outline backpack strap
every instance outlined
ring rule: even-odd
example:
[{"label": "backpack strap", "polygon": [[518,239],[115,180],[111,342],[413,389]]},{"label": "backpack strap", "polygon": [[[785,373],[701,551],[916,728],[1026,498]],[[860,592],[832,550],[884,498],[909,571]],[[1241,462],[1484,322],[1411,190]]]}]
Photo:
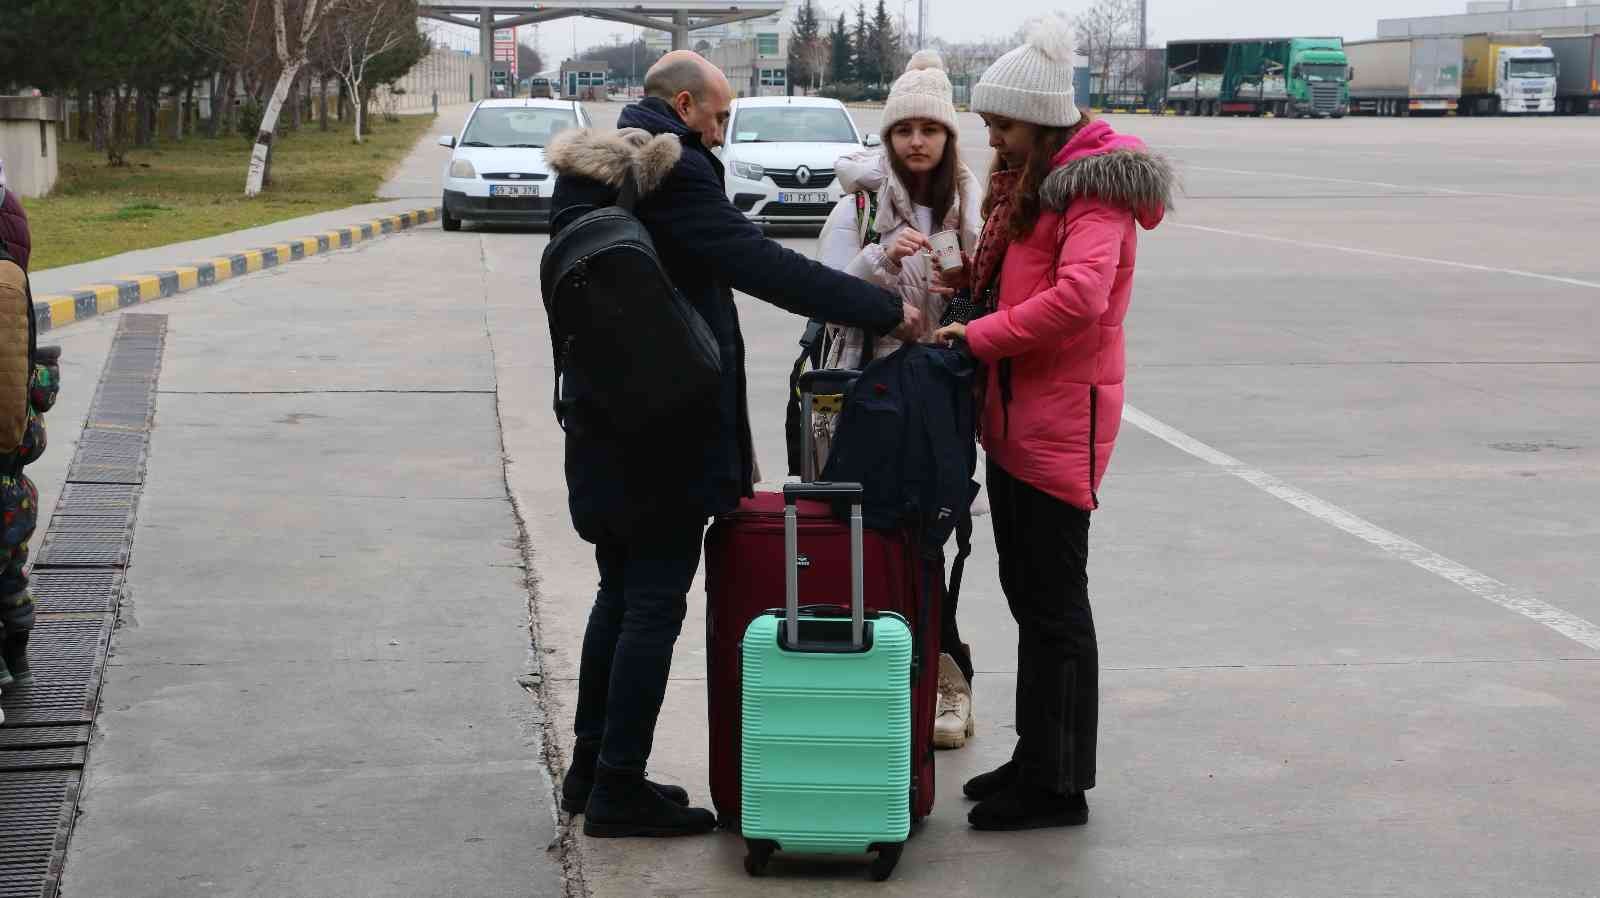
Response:
[{"label": "backpack strap", "polygon": [[614,205],[631,214],[633,213],[640,195],[639,185],[633,168],[631,164],[624,169],[623,181]]},{"label": "backpack strap", "polygon": [[881,234],[875,229],[879,206],[876,192],[860,190],[855,193],[855,201],[857,217],[857,232],[861,240],[860,246],[863,247],[880,242]]},{"label": "backpack strap", "polygon": [[802,428],[809,426],[809,410],[801,407],[800,379],[809,361],[811,369],[819,369],[822,363],[825,323],[817,319],[810,319],[799,342],[801,351],[791,368],[785,415],[786,445],[789,475],[800,476],[802,472]]}]

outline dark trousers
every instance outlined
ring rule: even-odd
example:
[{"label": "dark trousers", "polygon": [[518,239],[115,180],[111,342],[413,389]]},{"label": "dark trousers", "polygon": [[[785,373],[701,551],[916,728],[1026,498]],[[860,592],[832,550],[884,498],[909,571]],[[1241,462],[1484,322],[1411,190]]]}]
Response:
[{"label": "dark trousers", "polygon": [[668,522],[625,543],[604,543],[596,546],[600,587],[585,632],[580,667],[575,729],[579,750],[598,750],[600,764],[613,771],[643,775],[652,747],[655,728],[668,681],[674,645],[686,613],[686,597],[700,561],[705,519]]},{"label": "dark trousers", "polygon": [[1017,745],[1013,755],[1025,783],[1060,794],[1094,787],[1098,697],[1098,648],[1087,589],[1087,557],[1090,514],[1017,480],[990,460],[987,478],[1002,588],[1019,629],[1016,705]]}]

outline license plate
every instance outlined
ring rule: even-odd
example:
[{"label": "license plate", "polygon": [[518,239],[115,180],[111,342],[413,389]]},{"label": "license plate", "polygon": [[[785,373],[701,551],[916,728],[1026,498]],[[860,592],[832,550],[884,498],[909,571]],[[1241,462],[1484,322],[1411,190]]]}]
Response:
[{"label": "license plate", "polygon": [[490,196],[499,197],[539,197],[541,188],[536,184],[528,184],[526,185],[490,185]]},{"label": "license plate", "polygon": [[778,201],[785,204],[823,204],[829,202],[829,194],[825,191],[818,192],[779,192]]}]

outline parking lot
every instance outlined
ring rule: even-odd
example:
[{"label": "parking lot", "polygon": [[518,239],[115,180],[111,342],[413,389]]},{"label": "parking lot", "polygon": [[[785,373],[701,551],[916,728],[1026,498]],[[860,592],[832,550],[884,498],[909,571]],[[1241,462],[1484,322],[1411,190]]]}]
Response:
[{"label": "parking lot", "polygon": [[[1600,121],[1485,119],[1298,121],[1113,117],[1179,162],[1186,190],[1176,215],[1143,241],[1130,324],[1129,412],[1094,521],[1090,579],[1103,651],[1101,773],[1090,827],[1075,832],[983,837],[967,832],[958,783],[1009,754],[1015,634],[1000,595],[984,521],[961,612],[977,666],[979,737],[963,751],[940,755],[940,803],[886,893],[1000,895],[1595,895],[1592,772],[1600,761],[1600,588],[1600,320],[1600,158]],[[737,838],[682,845],[584,844],[584,870],[593,893],[747,894]],[[761,467],[782,470],[782,386],[801,322],[760,302],[743,300]],[[703,642],[686,627],[653,769],[704,790]],[[818,877],[800,864],[762,887],[772,893],[829,894],[861,887],[835,870]],[[962,152],[980,170],[989,160],[979,119],[963,115]],[[578,625],[546,620],[546,629],[575,640]],[[875,111],[853,110],[863,128],[876,128]],[[783,238],[809,254],[810,238]],[[618,107],[592,109],[603,123]]]}]

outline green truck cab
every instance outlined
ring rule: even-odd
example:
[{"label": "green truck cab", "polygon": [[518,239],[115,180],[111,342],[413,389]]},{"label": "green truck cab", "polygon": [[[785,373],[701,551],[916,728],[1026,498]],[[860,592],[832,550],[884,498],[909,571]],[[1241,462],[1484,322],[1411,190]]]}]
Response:
[{"label": "green truck cab", "polygon": [[1338,118],[1348,113],[1348,64],[1341,37],[1173,41],[1167,46],[1168,85],[1165,104],[1181,115],[1237,115],[1258,116],[1270,113],[1280,117],[1316,116]]},{"label": "green truck cab", "polygon": [[1349,110],[1349,64],[1341,38],[1295,38],[1290,41],[1287,88],[1287,114],[1293,116],[1312,116],[1340,118]]}]

